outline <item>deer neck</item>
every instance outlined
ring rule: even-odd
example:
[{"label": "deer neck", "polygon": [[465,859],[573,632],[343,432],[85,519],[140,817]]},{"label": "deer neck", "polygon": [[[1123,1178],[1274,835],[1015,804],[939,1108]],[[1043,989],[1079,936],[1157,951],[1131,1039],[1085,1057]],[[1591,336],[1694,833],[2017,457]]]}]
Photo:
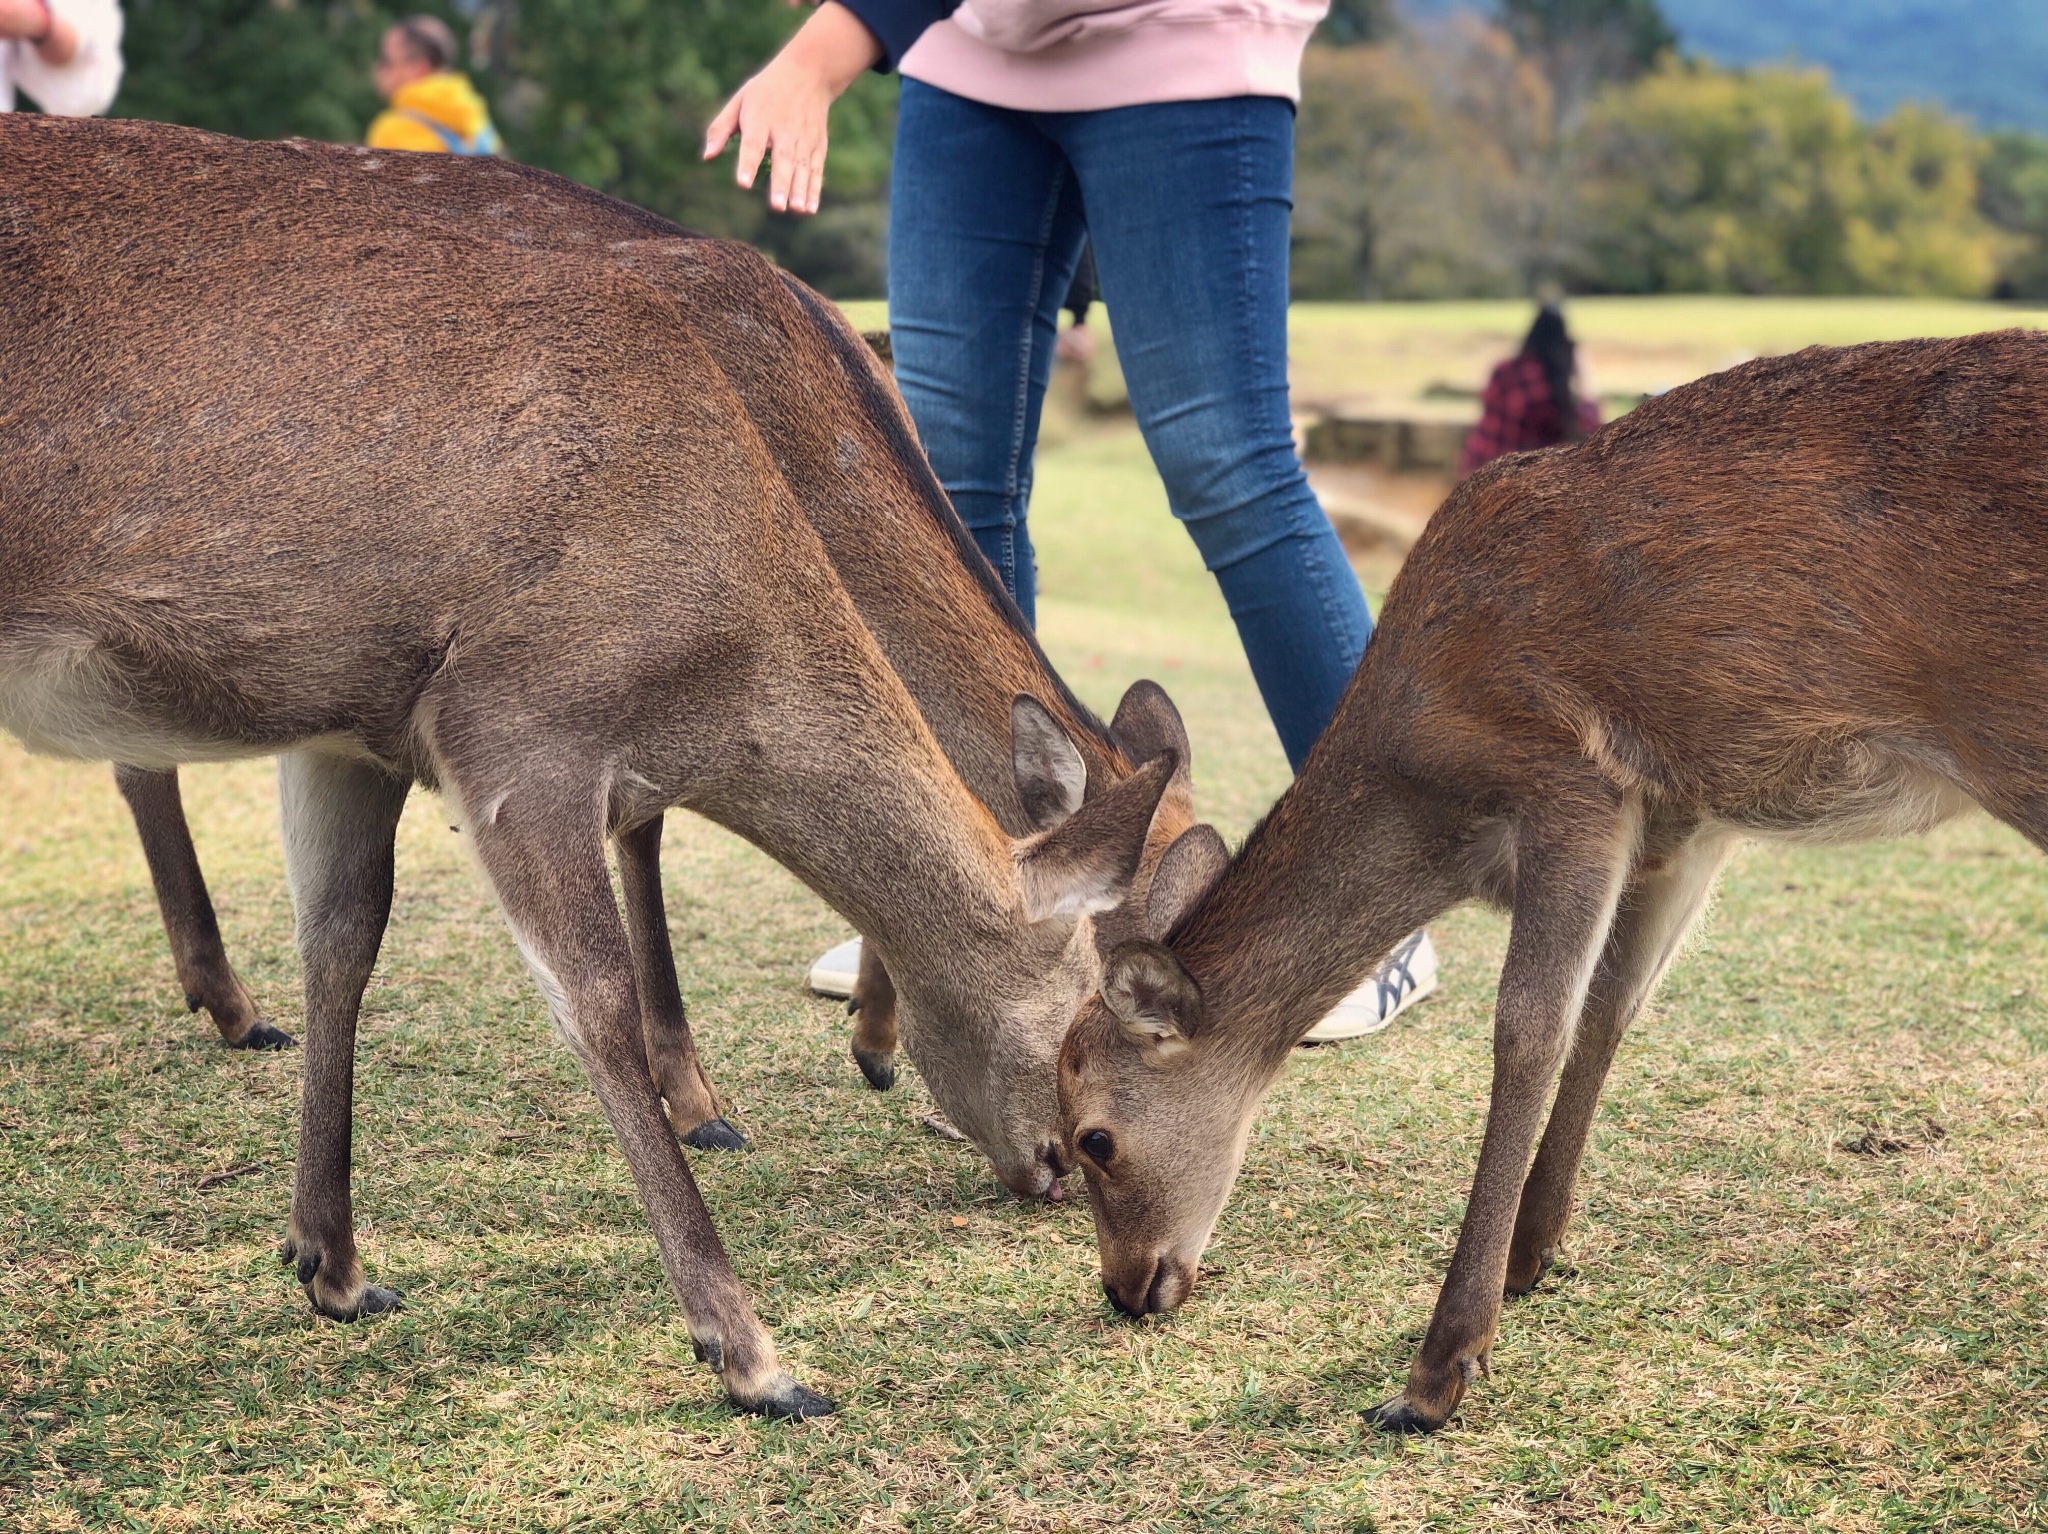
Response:
[{"label": "deer neck", "polygon": [[1264,1081],[1270,1081],[1308,1030],[1368,976],[1402,940],[1461,898],[1452,886],[1449,848],[1420,797],[1374,769],[1337,768],[1337,754],[1320,751],[1246,843],[1171,945],[1201,989],[1203,1030]]},{"label": "deer neck", "polygon": [[[751,763],[745,779],[683,800],[767,851],[849,920],[882,953],[899,988],[914,991],[940,985],[956,990],[983,965],[1010,968],[1032,929],[1024,919],[1013,843],[985,806],[965,787],[902,686],[867,641],[859,646],[871,658],[857,687],[835,703],[828,698],[756,732],[775,747]],[[985,1006],[946,1009],[955,1017],[988,1014]]]},{"label": "deer neck", "polygon": [[[960,776],[1012,836],[1032,832],[1016,792],[1010,743],[1010,704],[1019,693],[1029,693],[1052,711],[1082,752],[1092,790],[1122,775],[1103,729],[1057,677],[1028,626],[955,516],[924,459],[908,416],[868,348],[834,307],[743,256],[664,241],[635,257],[645,270],[688,272],[684,295],[693,328],[739,396],[781,474],[793,490],[854,606]],[[786,383],[793,370],[810,381],[804,394],[792,399]]]}]

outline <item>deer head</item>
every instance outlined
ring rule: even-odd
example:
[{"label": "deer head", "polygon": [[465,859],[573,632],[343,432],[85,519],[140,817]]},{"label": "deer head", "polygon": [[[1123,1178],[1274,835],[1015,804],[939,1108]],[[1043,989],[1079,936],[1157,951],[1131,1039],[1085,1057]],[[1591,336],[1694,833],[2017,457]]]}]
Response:
[{"label": "deer head", "polygon": [[1011,843],[1016,904],[1005,916],[1017,925],[997,940],[1024,947],[1027,957],[988,965],[993,950],[966,934],[945,974],[919,970],[916,960],[886,955],[898,989],[899,1023],[905,1047],[947,1117],[987,1155],[1002,1183],[1022,1196],[1058,1197],[1058,1178],[1067,1166],[1060,1148],[1055,1078],[1061,1042],[1079,1002],[1097,987],[1101,969],[1093,920],[1125,904],[1141,871],[1155,819],[1170,787],[1183,776],[1179,752],[1164,749],[1123,780],[1085,800],[1086,766],[1074,742],[1038,700],[1021,694],[1011,709],[1017,794],[1038,833]]},{"label": "deer head", "polygon": [[1118,1309],[1134,1315],[1171,1310],[1193,1289],[1198,1261],[1240,1168],[1256,1101],[1270,1078],[1204,1028],[1202,989],[1162,940],[1220,876],[1229,858],[1215,829],[1202,824],[1187,831],[1168,849],[1153,876],[1144,923],[1148,936],[1120,945],[1105,961],[1098,993],[1078,1012],[1061,1051],[1057,1080],[1063,1147],[1083,1172],[1095,1216],[1105,1292]]}]

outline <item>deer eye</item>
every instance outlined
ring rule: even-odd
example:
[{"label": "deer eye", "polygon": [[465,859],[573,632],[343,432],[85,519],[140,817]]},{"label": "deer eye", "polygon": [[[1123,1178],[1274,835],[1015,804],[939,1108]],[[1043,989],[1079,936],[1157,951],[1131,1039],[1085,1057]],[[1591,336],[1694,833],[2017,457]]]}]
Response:
[{"label": "deer eye", "polygon": [[1106,1165],[1115,1153],[1115,1143],[1113,1138],[1106,1130],[1096,1129],[1080,1135],[1078,1143],[1082,1152],[1099,1165]]}]

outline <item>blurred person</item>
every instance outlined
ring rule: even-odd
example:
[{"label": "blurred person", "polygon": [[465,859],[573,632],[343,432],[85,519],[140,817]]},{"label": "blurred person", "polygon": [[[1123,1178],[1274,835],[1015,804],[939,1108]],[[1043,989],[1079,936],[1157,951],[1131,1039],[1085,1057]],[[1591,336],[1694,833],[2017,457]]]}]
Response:
[{"label": "blurred person", "polygon": [[433,16],[412,16],[393,24],[382,36],[371,77],[380,96],[391,105],[371,123],[366,142],[370,148],[452,153],[463,157],[499,154],[500,140],[490,120],[488,107],[466,76],[452,69],[460,51],[448,24]]},{"label": "blurred person", "polygon": [[120,47],[124,21],[116,0],[0,0],[0,111],[14,111],[17,90],[44,112],[55,115],[90,116],[105,112],[117,94],[124,67]]},{"label": "blurred person", "polygon": [[1463,478],[1494,457],[1581,440],[1600,428],[1601,419],[1597,403],[1581,396],[1576,384],[1576,349],[1560,309],[1554,304],[1543,304],[1517,355],[1497,364],[1481,397],[1482,415],[1468,435],[1461,455],[1458,477]]},{"label": "blurred person", "polygon": [[[1325,0],[826,0],[774,59],[740,89],[707,129],[707,160],[738,134],[737,180],[749,187],[769,157],[768,204],[780,212],[818,210],[831,104],[864,70],[901,68],[889,231],[889,312],[896,378],[929,459],[964,523],[1029,621],[1035,613],[1035,565],[1026,521],[1041,408],[1057,344],[1057,317],[1087,240],[1134,411],[1170,501],[1221,588],[1287,758],[1297,771],[1331,716],[1370,638],[1371,620],[1360,586],[1295,454],[1288,401],[1287,320],[1295,108],[1303,47],[1329,6]],[[1420,932],[1311,1039],[1375,1031],[1435,984],[1436,957]]]}]

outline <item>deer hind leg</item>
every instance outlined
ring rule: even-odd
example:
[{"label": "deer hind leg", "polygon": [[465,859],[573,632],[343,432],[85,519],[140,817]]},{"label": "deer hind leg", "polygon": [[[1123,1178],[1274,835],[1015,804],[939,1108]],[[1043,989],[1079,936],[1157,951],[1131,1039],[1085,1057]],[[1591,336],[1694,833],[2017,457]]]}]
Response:
[{"label": "deer hind leg", "polygon": [[619,918],[604,860],[601,774],[593,770],[586,785],[517,778],[509,790],[475,794],[459,768],[451,779],[469,804],[490,803],[491,811],[469,820],[475,848],[558,1027],[592,1082],[647,1209],[666,1272],[681,1301],[698,1357],[720,1375],[731,1399],[743,1408],[780,1416],[818,1416],[832,1404],[799,1385],[781,1370],[774,1345],[734,1273],[661,1106],[648,1070],[631,945]]},{"label": "deer hind leg", "polygon": [[410,785],[370,764],[301,751],[279,759],[284,848],[305,983],[305,1062],[299,1147],[289,1225],[281,1256],[295,1271],[314,1310],[344,1323],[397,1307],[397,1293],[367,1284],[355,1243],[350,1189],[354,1044],[361,999],[376,962],[392,901],[395,833]]},{"label": "deer hind leg", "polygon": [[1510,1239],[1543,1108],[1579,1017],[1634,856],[1640,815],[1635,806],[1598,789],[1588,789],[1576,824],[1553,821],[1563,805],[1525,823],[1518,833],[1512,929],[1496,1010],[1492,1091],[1479,1161],[1460,1236],[1422,1346],[1413,1362],[1405,1391],[1370,1414],[1376,1427],[1397,1432],[1434,1430],[1450,1418],[1473,1380],[1486,1371],[1500,1313]]},{"label": "deer hind leg", "polygon": [[226,955],[214,911],[184,815],[177,772],[117,765],[114,770],[117,784],[135,821],[188,1009],[206,1008],[229,1048],[272,1049],[292,1047],[296,1040],[263,1018],[252,996],[236,975]]},{"label": "deer hind leg", "polygon": [[1562,1238],[1570,1216],[1575,1185],[1599,1095],[1623,1036],[1683,948],[1735,843],[1732,834],[1697,831],[1666,858],[1646,859],[1621,900],[1573,1040],[1550,1115],[1523,1189],[1508,1258],[1505,1289],[1510,1296],[1529,1292],[1560,1257]]},{"label": "deer hind leg", "polygon": [[684,1144],[699,1150],[744,1150],[748,1141],[723,1117],[713,1088],[697,1054],[678,981],[662,891],[659,860],[663,820],[658,816],[645,824],[619,833],[615,839],[639,1004],[647,1066],[671,1126]]},{"label": "deer hind leg", "polygon": [[855,1018],[851,1042],[852,1057],[871,1087],[879,1091],[887,1091],[895,1084],[895,1056],[898,1045],[895,990],[882,960],[871,944],[864,942],[854,992],[848,1005]]}]

